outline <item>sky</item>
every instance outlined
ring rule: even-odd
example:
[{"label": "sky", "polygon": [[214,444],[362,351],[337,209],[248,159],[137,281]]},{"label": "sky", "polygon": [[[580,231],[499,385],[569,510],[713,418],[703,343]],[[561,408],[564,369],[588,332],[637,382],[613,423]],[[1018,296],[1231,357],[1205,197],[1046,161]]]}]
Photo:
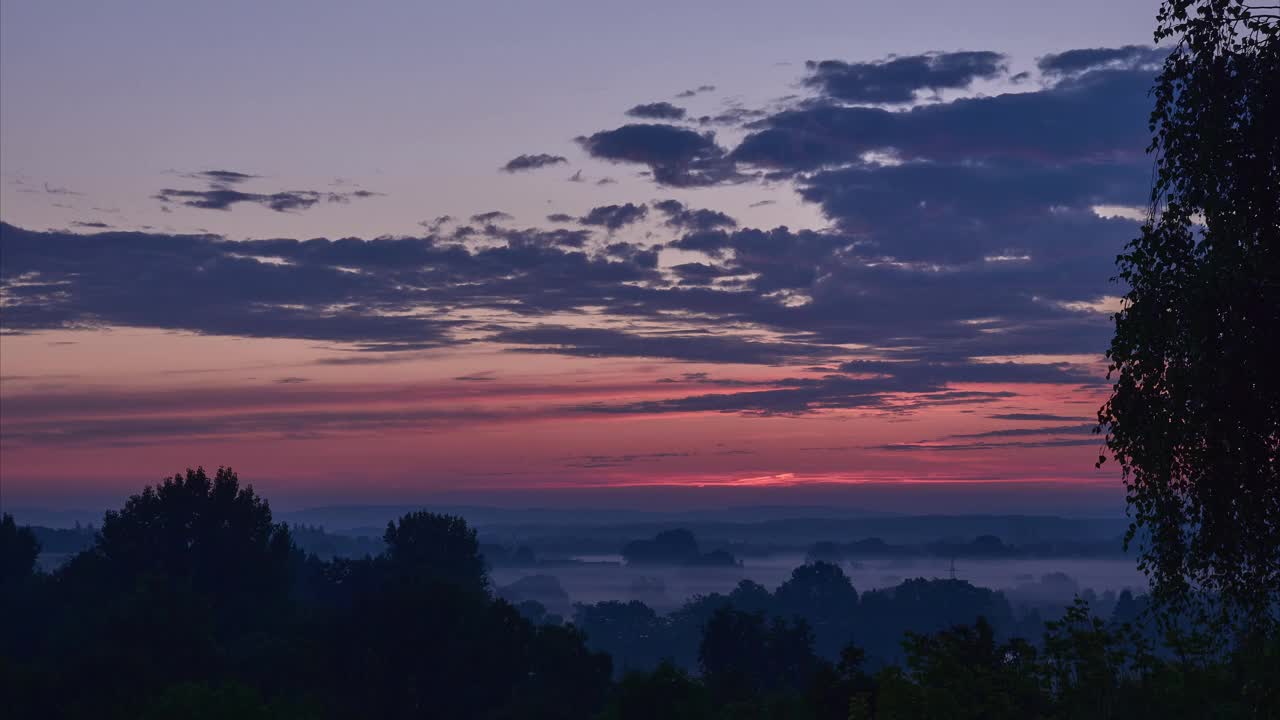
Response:
[{"label": "sky", "polygon": [[1105,351],[1120,294],[1113,261],[1144,215],[1150,180],[1146,93],[1162,55],[1148,44],[1156,3],[915,2],[803,3],[48,3],[3,1],[0,19],[0,504],[60,508],[106,505],[185,467],[230,465],[278,506],[416,502],[653,507],[738,504],[828,504],[923,512],[1121,512],[1122,492],[1114,466],[1094,467],[1102,446],[1092,422],[1107,393]]}]

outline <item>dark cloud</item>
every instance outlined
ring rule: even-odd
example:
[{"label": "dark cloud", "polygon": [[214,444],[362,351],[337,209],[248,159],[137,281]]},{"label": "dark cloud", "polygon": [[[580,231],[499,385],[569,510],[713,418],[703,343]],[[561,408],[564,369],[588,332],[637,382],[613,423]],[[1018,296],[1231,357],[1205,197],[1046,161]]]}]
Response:
[{"label": "dark cloud", "polygon": [[507,330],[494,336],[495,341],[523,346],[519,351],[549,353],[587,357],[618,357],[663,358],[694,362],[714,362],[756,364],[782,364],[806,357],[837,354],[839,349],[799,343],[781,343],[751,340],[731,335],[717,335],[708,333],[672,334],[648,334],[600,328],[580,328],[550,325]]},{"label": "dark cloud", "polygon": [[646,246],[634,243],[620,242],[608,243],[604,248],[604,255],[609,258],[618,259],[651,270],[657,268],[659,259],[658,252],[661,246]]},{"label": "dark cloud", "polygon": [[895,112],[872,107],[806,106],[785,110],[767,118],[730,154],[733,160],[789,173],[862,162],[866,152],[890,152],[899,158],[972,163],[1000,160],[1033,164],[1127,161],[1143,161],[1148,133],[1146,122],[1151,106],[1147,91],[1153,82],[1151,73],[1140,71],[1098,71],[1084,74],[1038,91],[963,99]]},{"label": "dark cloud", "polygon": [[721,266],[717,266],[704,263],[684,263],[673,266],[671,269],[683,282],[695,284],[709,284],[721,277],[734,275],[735,271]]},{"label": "dark cloud", "polygon": [[500,170],[510,173],[532,170],[567,163],[567,158],[563,156],[541,153],[537,154],[525,154],[517,156],[506,163]]},{"label": "dark cloud", "polygon": [[1075,421],[1089,419],[1079,417],[1045,413],[1001,413],[986,416],[992,419],[1016,421]]},{"label": "dark cloud", "polygon": [[720,257],[730,245],[730,234],[723,230],[707,230],[688,233],[670,243],[670,247],[677,249],[703,252],[714,257]]},{"label": "dark cloud", "polygon": [[985,164],[924,162],[890,166],[861,166],[812,174],[800,183],[803,198],[819,205],[826,216],[882,255],[902,260],[925,259],[950,262],[978,261],[987,258],[1023,258],[1036,262],[1090,255],[1111,264],[1118,234],[1131,232],[1132,223],[1101,220],[1089,209],[1096,204],[1137,205],[1146,194],[1149,176],[1138,163],[1053,165],[1047,166],[991,161]]},{"label": "dark cloud", "polygon": [[114,417],[34,419],[7,422],[3,442],[4,446],[23,445],[63,446],[83,444],[125,446],[160,444],[180,439],[232,438],[247,435],[287,437],[323,437],[330,434],[377,433],[398,429],[414,429],[426,432],[455,428],[464,423],[491,422],[536,415],[531,412],[493,411],[467,407],[445,408],[434,406],[417,408],[372,409],[351,407],[334,410],[317,408],[298,410],[219,414],[205,417],[131,415]]},{"label": "dark cloud", "polygon": [[515,218],[511,215],[503,211],[495,210],[474,214],[468,219],[473,223],[486,224],[509,221]]},{"label": "dark cloud", "polygon": [[773,416],[802,415],[820,410],[845,409],[884,409],[886,399],[877,393],[828,394],[816,389],[782,389],[744,392],[714,393],[668,399],[618,404],[601,403],[579,406],[581,412],[617,415],[640,415],[711,412],[757,416]]},{"label": "dark cloud", "polygon": [[[32,188],[26,187],[19,189],[19,192],[28,193],[39,193],[62,196],[82,196],[85,194],[65,187],[53,186],[46,182],[39,188]],[[19,181],[14,181],[18,184],[26,184]]]},{"label": "dark cloud", "polygon": [[684,118],[687,110],[664,101],[656,102],[636,105],[626,111],[626,115],[636,118],[658,120],[679,120]]},{"label": "dark cloud", "polygon": [[74,221],[70,224],[74,227],[90,229],[109,229],[113,227],[109,224],[98,221]]},{"label": "dark cloud", "polygon": [[[1111,329],[1104,314],[1067,306],[1070,301],[1089,302],[1115,290],[1110,262],[1135,225],[1092,219],[1065,221],[1043,242],[1063,256],[1015,262],[977,260],[949,266],[932,259],[915,263],[886,263],[877,248],[854,234],[803,231],[742,229],[731,233],[721,230],[689,233],[670,243],[670,247],[703,252],[719,260],[718,266],[745,277],[740,288],[775,300],[750,307],[740,298],[735,302],[752,320],[783,331],[812,333],[830,343],[869,343],[878,347],[930,348],[938,362],[962,361],[972,356],[1053,353],[1101,352]],[[1081,247],[1077,234],[1101,237],[1096,247]],[[965,370],[969,378],[992,369]]]},{"label": "dark cloud", "polygon": [[597,468],[620,467],[640,463],[654,462],[672,458],[689,457],[692,453],[682,452],[657,452],[653,453],[625,454],[621,455],[584,455],[567,458],[566,467],[585,468]]},{"label": "dark cloud", "polygon": [[1137,45],[1129,45],[1118,48],[1094,48],[1069,50],[1061,53],[1047,55],[1037,60],[1037,65],[1042,74],[1051,77],[1070,76],[1101,69],[1123,69],[1128,70],[1142,68],[1155,71],[1169,53],[1168,49]]},{"label": "dark cloud", "polygon": [[[98,387],[55,390],[36,388],[6,396],[6,420],[25,421],[83,413],[100,417],[114,415],[189,415],[199,418],[230,411],[302,413],[327,409],[353,408],[359,410],[374,406],[422,407],[433,404],[443,408],[452,403],[471,405],[480,397],[502,400],[515,391],[523,396],[556,399],[577,394],[559,385],[543,383],[516,386],[508,384],[469,386],[446,381],[406,384],[402,382],[342,384],[314,383],[313,387],[299,388],[286,383],[193,386],[152,389]],[[592,385],[587,394],[636,391],[647,386],[625,383],[618,385]]]},{"label": "dark cloud", "polygon": [[[828,342],[869,342],[875,346],[928,348],[950,364],[981,355],[1101,352],[1111,331],[1105,314],[1081,309],[1124,290],[1112,283],[1114,257],[1138,229],[1130,220],[1097,218],[1093,205],[1143,205],[1148,192],[1150,167],[1144,154],[1151,74],[1122,68],[1087,71],[1035,92],[943,102],[897,113],[866,107],[803,106],[785,110],[765,120],[732,152],[733,159],[773,168],[781,175],[795,177],[802,199],[818,205],[835,230],[818,234],[759,230],[691,232],[672,242],[671,247],[705,252],[726,267],[751,275],[745,286],[760,292],[798,292],[800,302],[775,314],[776,324],[813,332]],[[958,379],[983,372],[1008,379],[1062,371],[1050,368],[973,368],[953,364],[935,369]],[[889,163],[863,157],[874,152],[890,156]]]},{"label": "dark cloud", "polygon": [[153,198],[158,200],[201,209],[230,210],[232,206],[243,203],[260,205],[278,212],[289,212],[309,209],[322,202],[347,203],[352,199],[367,198],[379,194],[365,190],[346,192],[323,192],[307,190],[297,191],[284,191],[266,194],[243,192],[226,188],[215,187],[209,190],[187,190],[168,188],[161,189]]},{"label": "dark cloud", "polygon": [[718,228],[735,228],[738,224],[736,220],[722,212],[706,209],[691,209],[676,200],[669,199],[653,203],[655,208],[667,216],[666,222],[668,226],[687,230],[700,231],[712,230]]},{"label": "dark cloud", "polygon": [[676,95],[677,98],[690,98],[702,93],[715,91],[717,86],[705,84],[692,89],[689,89],[681,92]]},{"label": "dark cloud", "polygon": [[549,222],[560,223],[564,223],[571,222],[575,220],[574,216],[564,213],[554,213],[546,216],[546,218]]},{"label": "dark cloud", "polygon": [[532,229],[513,229],[497,227],[491,227],[486,230],[492,238],[505,240],[510,248],[545,246],[579,249],[585,247],[592,236],[590,231],[578,229],[554,229],[550,230]]},{"label": "dark cloud", "polygon": [[[948,435],[939,440],[924,441],[873,446],[873,449],[900,451],[973,451],[1015,448],[1043,448],[1097,445],[1102,441],[1098,438],[1086,439],[1070,437],[1080,435],[1093,435],[1096,426],[1092,424],[1003,429],[974,433]],[[1003,442],[989,442],[993,439],[1044,436],[1037,440],[1018,440]]]},{"label": "dark cloud", "polygon": [[602,226],[611,231],[620,229],[628,225],[641,221],[647,216],[648,208],[645,204],[626,203],[621,205],[616,204],[596,207],[580,218],[579,222],[585,225]]},{"label": "dark cloud", "polygon": [[[289,212],[309,209],[322,202],[347,204],[352,200],[374,197],[382,194],[363,189],[344,192],[326,192],[311,190],[290,190],[271,193],[250,193],[237,190],[232,187],[262,176],[235,171],[216,169],[184,173],[182,177],[205,181],[208,186],[208,190],[191,190],[171,188],[163,188],[152,198],[165,202],[203,209],[226,210],[237,204],[257,204],[278,212]],[[169,211],[166,205],[162,210]]]},{"label": "dark cloud", "polygon": [[[760,416],[795,416],[830,410],[867,409],[887,412],[908,413],[939,405],[983,404],[1009,398],[1015,394],[1005,391],[944,391],[927,392],[928,388],[917,388],[894,379],[855,379],[835,376],[815,380],[793,379],[775,382],[780,388],[701,394],[677,398],[616,404],[596,403],[578,406],[579,412],[609,414],[651,414],[713,412]],[[900,394],[906,392],[920,392],[909,401],[901,401]]]},{"label": "dark cloud", "polygon": [[708,372],[690,372],[686,373],[682,373],[679,378],[664,378],[659,380],[660,383],[671,383],[688,382],[693,383],[708,380],[710,376]]},{"label": "dark cloud", "polygon": [[317,359],[314,364],[322,366],[356,366],[393,364],[409,362],[418,358],[414,353],[375,354],[361,351],[342,356]]},{"label": "dark cloud", "polygon": [[1007,72],[1007,58],[996,52],[980,51],[974,52],[934,53],[890,58],[882,61],[853,63],[831,60],[806,62],[810,75],[803,80],[806,86],[817,88],[824,96],[844,102],[857,103],[905,103],[914,101],[917,91],[966,88],[975,80],[994,78]]},{"label": "dark cloud", "polygon": [[760,118],[767,117],[768,113],[764,110],[735,107],[713,115],[701,115],[697,120],[700,125],[706,126],[710,125],[737,126]]},{"label": "dark cloud", "polygon": [[351,192],[341,193],[328,193],[325,199],[329,202],[345,204],[349,203],[353,199],[361,199],[375,197],[385,195],[382,193],[366,190],[356,190]]},{"label": "dark cloud", "polygon": [[[368,280],[332,267],[267,264],[236,254],[241,247],[206,236],[160,236],[137,233],[104,233],[93,235],[34,233],[0,225],[4,266],[1,285],[14,301],[6,310],[6,324],[20,328],[69,328],[114,325],[179,329],[203,333],[264,337],[287,337],[360,343],[430,346],[441,343],[448,323],[420,318],[380,315],[371,306],[331,309],[327,306],[363,295],[369,303]],[[39,279],[15,285],[15,279],[25,275]]]},{"label": "dark cloud", "polygon": [[[7,324],[14,329],[119,324],[260,336],[305,337],[363,344],[373,349],[409,349],[451,342],[450,316],[432,308],[490,309],[530,316],[595,309],[606,316],[645,318],[675,326],[674,337],[612,330],[607,336],[564,329],[549,351],[573,355],[654,356],[752,363],[790,362],[839,356],[834,343],[946,348],[947,355],[932,359],[911,356],[931,378],[1082,382],[1070,367],[968,367],[963,360],[971,355],[1082,351],[1081,338],[1101,349],[1108,329],[1104,318],[1040,303],[1031,296],[1049,287],[1042,273],[1008,275],[1012,288],[983,272],[947,272],[863,263],[851,238],[831,233],[745,230],[686,235],[679,244],[689,248],[691,237],[714,237],[702,247],[728,258],[717,265],[688,263],[672,273],[695,283],[733,274],[745,276],[737,286],[719,289],[668,286],[657,269],[658,253],[650,246],[616,242],[585,253],[586,231],[521,230],[491,227],[483,232],[501,245],[472,249],[424,238],[222,242],[206,237],[112,233],[90,236],[63,236],[33,233],[6,226],[3,241]],[[765,327],[798,339],[789,343],[730,342],[726,337],[695,332],[694,327]],[[493,339],[537,346],[546,336],[495,334]],[[152,287],[131,281],[140,273],[165,279]],[[852,372],[880,371],[885,368],[849,367]],[[794,305],[790,292],[808,299]],[[673,323],[673,313],[691,320]],[[208,286],[207,297],[193,291]]]},{"label": "dark cloud", "polygon": [[731,165],[726,161],[724,149],[717,144],[713,133],[701,133],[667,124],[630,124],[608,131],[599,132],[587,137],[581,137],[577,140],[592,157],[613,161],[647,165],[657,183],[674,186],[693,186],[715,184],[733,179],[737,176]]},{"label": "dark cloud", "polygon": [[492,371],[483,371],[466,375],[453,377],[453,380],[467,382],[487,382],[495,380],[497,375]]},{"label": "dark cloud", "polygon": [[949,440],[1031,436],[1048,435],[1091,435],[1096,427],[1095,423],[1079,425],[1005,429],[974,433],[949,435],[945,439]]},{"label": "dark cloud", "polygon": [[188,178],[202,180],[214,185],[225,186],[237,185],[248,181],[261,178],[259,175],[244,173],[235,171],[214,169],[185,173],[181,176]]},{"label": "dark cloud", "polygon": [[419,221],[418,225],[427,229],[432,232],[436,232],[444,225],[454,221],[455,218],[449,215],[441,215],[431,220],[427,220]]},{"label": "dark cloud", "polygon": [[618,242],[599,255],[582,251],[588,230],[495,230],[495,246],[474,249],[426,238],[279,240],[227,242],[215,237],[112,232],[95,234],[39,233],[0,224],[0,286],[6,294],[5,325],[12,330],[113,326],[157,327],[211,334],[316,339],[387,351],[405,351],[461,342],[450,337],[459,323],[448,310],[466,308],[537,316],[602,305],[633,306],[655,292],[624,283],[658,283],[656,251]]},{"label": "dark cloud", "polygon": [[286,377],[283,377],[273,381],[278,384],[299,384],[311,381],[307,378],[295,376],[290,376]]},{"label": "dark cloud", "polygon": [[952,382],[983,383],[1044,383],[1089,385],[1097,383],[1098,379],[1095,374],[1063,363],[1047,363],[977,362],[970,361],[948,362],[938,362],[926,360],[904,361],[876,361],[858,360],[844,363],[839,367],[842,372],[853,374],[887,374],[914,382],[927,385],[940,385]]},{"label": "dark cloud", "polygon": [[955,452],[992,450],[1025,449],[1086,446],[1100,446],[1101,440],[1075,439],[1052,439],[1040,441],[1018,441],[998,443],[979,442],[975,443],[934,444],[918,443],[905,443],[871,446],[867,449],[895,451],[930,452]]}]

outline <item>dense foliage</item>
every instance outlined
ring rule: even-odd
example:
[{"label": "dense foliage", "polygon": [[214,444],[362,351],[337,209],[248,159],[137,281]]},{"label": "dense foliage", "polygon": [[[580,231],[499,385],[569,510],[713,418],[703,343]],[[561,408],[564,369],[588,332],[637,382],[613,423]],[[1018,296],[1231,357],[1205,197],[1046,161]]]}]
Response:
[{"label": "dense foliage", "polygon": [[[36,537],[6,515],[0,525],[3,591],[0,595],[0,714],[6,717],[77,718],[809,718],[1250,717],[1275,699],[1278,646],[1273,636],[1260,663],[1255,654],[1223,653],[1189,635],[1161,648],[1124,621],[1138,615],[1132,598],[1118,604],[1111,620],[1095,619],[1082,601],[1059,620],[1037,627],[1034,642],[1015,637],[998,595],[959,581],[909,581],[889,591],[856,592],[836,564],[808,563],[774,591],[746,581],[729,595],[699,598],[664,620],[638,602],[579,606],[576,624],[530,620],[528,611],[493,597],[475,532],[460,518],[420,512],[389,524],[384,553],[359,559],[304,556],[262,500],[229,470],[193,470],[133,496],[121,511],[108,513],[91,546],[48,575],[36,569]],[[880,644],[892,635],[902,661],[869,663],[860,641]],[[612,646],[628,657],[617,668],[608,654],[591,649]]]},{"label": "dense foliage", "polygon": [[1124,471],[1134,524],[1128,539],[1140,538],[1140,560],[1162,605],[1179,612],[1209,594],[1217,598],[1214,616],[1253,625],[1275,623],[1280,602],[1280,318],[1280,41],[1280,8],[1237,0],[1167,0],[1160,10],[1155,40],[1171,48],[1154,87],[1155,107],[1151,117],[1155,171],[1150,218],[1119,260],[1119,277],[1128,287],[1108,355],[1115,389],[1099,415],[1109,449]]}]

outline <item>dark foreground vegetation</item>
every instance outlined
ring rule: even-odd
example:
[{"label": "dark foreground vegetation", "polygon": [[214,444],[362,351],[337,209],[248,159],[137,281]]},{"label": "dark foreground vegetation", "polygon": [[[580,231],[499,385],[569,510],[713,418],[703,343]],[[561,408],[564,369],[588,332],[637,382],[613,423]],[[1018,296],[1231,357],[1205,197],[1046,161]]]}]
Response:
[{"label": "dark foreground vegetation", "polygon": [[[775,592],[745,583],[732,594],[691,602],[683,615],[662,625],[641,603],[581,607],[582,625],[625,658],[594,651],[579,625],[544,622],[492,594],[475,531],[459,518],[422,512],[408,514],[386,528],[386,551],[375,557],[322,559],[299,551],[286,525],[274,523],[268,505],[229,470],[194,470],[147,489],[105,517],[93,545],[50,574],[35,571],[38,541],[6,515],[0,528],[1,604],[0,714],[17,718],[894,718],[1253,717],[1280,685],[1280,649],[1274,636],[1261,646],[1179,631],[1154,641],[1129,618],[1095,618],[1082,600],[1034,637],[1016,638],[981,614],[994,606],[990,592],[958,581],[910,581],[889,595],[857,594],[835,564],[809,563]],[[880,642],[886,633],[901,634],[902,663],[869,667],[859,639]],[[949,616],[956,623],[928,634],[901,633],[904,625]],[[662,642],[687,645],[686,659],[664,654]]]}]

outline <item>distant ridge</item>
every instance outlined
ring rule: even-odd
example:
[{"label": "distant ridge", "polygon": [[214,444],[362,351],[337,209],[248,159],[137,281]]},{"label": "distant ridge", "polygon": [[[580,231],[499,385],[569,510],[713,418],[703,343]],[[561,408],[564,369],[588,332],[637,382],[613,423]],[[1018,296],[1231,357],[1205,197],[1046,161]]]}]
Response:
[{"label": "distant ridge", "polygon": [[459,505],[424,503],[399,505],[330,505],[276,513],[279,519],[292,523],[317,524],[336,530],[381,525],[408,512],[425,509],[433,512],[460,515],[475,525],[543,524],[586,525],[621,523],[682,522],[714,521],[747,523],[793,519],[883,518],[900,517],[898,513],[839,507],[766,505],[670,511],[605,508],[555,508],[549,507],[507,508],[479,505]]}]

